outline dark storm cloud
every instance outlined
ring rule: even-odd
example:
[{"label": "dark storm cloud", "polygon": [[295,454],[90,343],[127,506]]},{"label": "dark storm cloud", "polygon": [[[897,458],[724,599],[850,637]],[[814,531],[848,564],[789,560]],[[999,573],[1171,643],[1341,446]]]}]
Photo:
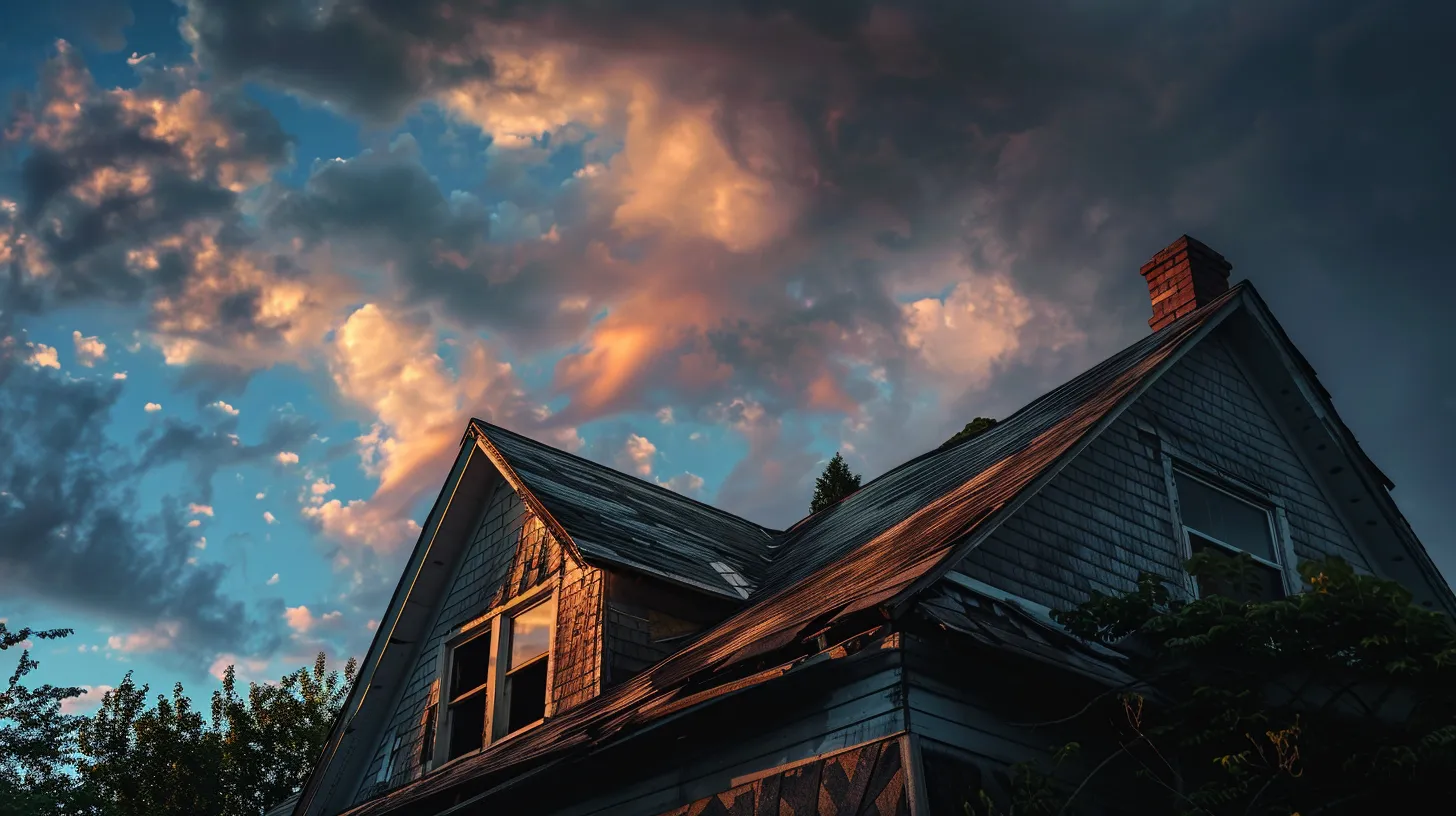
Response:
[{"label": "dark storm cloud", "polygon": [[[18,171],[18,208],[11,228],[25,232],[25,242],[16,249],[7,288],[0,292],[0,302],[33,312],[80,300],[107,300],[131,305],[155,294],[177,295],[197,273],[194,229],[202,226],[224,248],[235,249],[243,241],[237,190],[261,181],[289,159],[290,140],[269,112],[231,90],[212,94],[194,87],[186,72],[143,69],[142,81],[132,90],[105,91],[97,87],[76,49],[61,41],[54,57],[43,66],[37,93],[20,99],[11,111],[6,140],[26,149]],[[220,315],[226,327],[239,332],[252,330],[252,313],[235,302],[231,311]],[[138,257],[137,252],[149,253],[149,262]]]},{"label": "dark storm cloud", "polygon": [[580,330],[586,316],[557,313],[563,267],[534,261],[527,251],[490,243],[493,212],[472,195],[461,192],[446,194],[421,163],[418,144],[407,133],[382,152],[367,151],[351,159],[320,162],[301,189],[285,191],[268,210],[268,224],[280,235],[297,234],[312,242],[328,242],[366,267],[391,266],[407,301],[429,304],[466,326],[484,325],[506,331],[513,342],[529,345],[536,339],[558,339]]},{"label": "dark storm cloud", "polygon": [[119,382],[79,379],[24,363],[24,340],[7,332],[0,341],[0,591],[7,596],[43,597],[118,623],[120,632],[148,632],[151,636],[125,648],[163,648],[208,659],[218,650],[252,654],[275,647],[282,635],[275,621],[254,621],[243,604],[222,591],[226,568],[213,564],[188,564],[196,537],[185,526],[186,519],[177,501],[167,498],[156,516],[137,512],[136,466],[128,453],[107,440],[104,431],[121,390]]},{"label": "dark storm cloud", "polygon": [[234,434],[237,423],[232,417],[212,427],[204,427],[173,418],[165,419],[160,428],[144,431],[138,439],[137,471],[141,471],[173,463],[180,463],[188,467],[191,484],[196,487],[197,495],[187,497],[208,505],[212,497],[212,477],[223,469],[268,462],[282,452],[296,449],[308,442],[317,428],[315,424],[299,415],[279,414],[269,421],[257,443],[245,443]]},{"label": "dark storm cloud", "polygon": [[[966,413],[1024,399],[1143,333],[1148,308],[1138,265],[1184,231],[1211,243],[1256,283],[1324,378],[1350,424],[1401,486],[1397,495],[1445,568],[1456,569],[1456,543],[1444,503],[1454,485],[1444,453],[1456,448],[1456,342],[1448,312],[1456,294],[1445,236],[1456,213],[1456,107],[1447,102],[1453,66],[1445,33],[1456,28],[1452,4],[1363,0],[1203,3],[1144,0],[1092,4],[937,1],[892,3],[724,2],[337,3],[319,15],[310,4],[273,1],[265,15],[241,3],[189,0],[188,20],[199,32],[199,58],[220,72],[264,79],[376,117],[392,117],[423,99],[489,75],[493,48],[506,35],[574,48],[575,68],[654,63],[654,91],[682,104],[712,103],[717,133],[742,167],[756,167],[755,138],[795,145],[787,165],[753,170],[803,203],[789,241],[809,246],[872,244],[878,274],[855,284],[869,303],[905,289],[925,248],[956,248],[974,269],[1002,271],[1023,291],[1066,309],[1086,339],[1054,355],[1036,353],[1007,367],[991,394],[973,389],[959,398]],[[848,266],[769,248],[754,259],[773,274],[758,274],[720,255],[675,264],[694,271],[682,279],[722,300],[730,291],[759,291],[769,313],[799,318],[771,298],[796,271],[816,279],[837,279]],[[892,313],[859,311],[843,327],[895,331]],[[774,328],[735,313],[724,332],[775,337]],[[721,341],[740,366],[755,364],[738,341]],[[933,418],[940,438],[970,417]],[[886,445],[870,470],[893,465],[894,445]],[[628,380],[639,393],[672,384],[659,381]],[[441,276],[439,297],[467,282]]]}]

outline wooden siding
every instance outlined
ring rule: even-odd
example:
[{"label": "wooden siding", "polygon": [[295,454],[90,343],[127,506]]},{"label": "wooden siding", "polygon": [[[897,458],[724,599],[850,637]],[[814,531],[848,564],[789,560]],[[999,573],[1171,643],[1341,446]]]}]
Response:
[{"label": "wooden siding", "polygon": [[737,604],[724,599],[684,589],[662,581],[621,571],[607,570],[605,574],[605,616],[603,628],[604,668],[603,685],[607,687],[623,682],[679,650],[690,637],[726,617],[738,608]]},{"label": "wooden siding", "polygon": [[1068,466],[956,568],[970,576],[1047,607],[1066,608],[1085,600],[1092,589],[1110,593],[1131,590],[1140,571],[1182,580],[1181,545],[1173,532],[1161,453],[1155,442],[1139,430],[1139,421],[1158,429],[1176,448],[1283,501],[1296,554],[1300,560],[1338,554],[1363,570],[1370,567],[1235,361],[1231,348],[1215,333],[1196,346]]},{"label": "wooden siding", "polygon": [[421,743],[425,729],[425,711],[437,692],[441,645],[466,623],[549,581],[558,581],[560,589],[557,610],[557,650],[553,657],[553,702],[558,711],[592,697],[599,692],[601,571],[575,562],[506,483],[502,482],[487,502],[440,608],[434,625],[415,662],[415,666],[383,733],[404,737],[403,757],[386,784],[375,783],[391,747],[383,742],[377,746],[353,801],[357,803],[421,777]]},{"label": "wooden siding", "polygon": [[707,804],[721,794],[741,788],[780,769],[884,740],[904,732],[903,680],[898,640],[884,648],[872,647],[856,655],[805,669],[803,675],[789,675],[767,686],[753,689],[612,751],[609,766],[580,768],[569,772],[578,788],[597,791],[586,801],[557,790],[562,799],[541,811],[566,816],[638,816]]},{"label": "wooden siding", "polygon": [[796,816],[812,814],[819,816],[908,816],[909,810],[906,786],[906,764],[899,739],[888,739],[775,773],[667,812],[662,816]]}]

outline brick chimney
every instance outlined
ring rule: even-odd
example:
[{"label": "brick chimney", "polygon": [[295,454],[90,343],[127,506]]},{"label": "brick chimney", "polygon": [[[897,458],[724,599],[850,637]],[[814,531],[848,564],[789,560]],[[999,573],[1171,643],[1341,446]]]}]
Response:
[{"label": "brick chimney", "polygon": [[1218,253],[1196,239],[1184,235],[1161,251],[1141,267],[1140,273],[1146,278],[1153,309],[1149,324],[1154,331],[1159,330],[1185,315],[1206,304],[1228,290],[1228,279],[1232,266]]}]

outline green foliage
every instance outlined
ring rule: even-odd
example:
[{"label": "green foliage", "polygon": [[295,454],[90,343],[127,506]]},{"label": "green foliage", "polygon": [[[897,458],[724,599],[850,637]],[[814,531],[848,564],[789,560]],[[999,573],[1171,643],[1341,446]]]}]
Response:
[{"label": "green foliage", "polygon": [[[1360,574],[1339,559],[1300,565],[1308,590],[1276,601],[1236,600],[1249,566],[1223,557],[1191,559],[1187,567],[1205,590],[1203,598],[1188,601],[1153,576],[1142,576],[1133,591],[1114,597],[1097,593],[1078,608],[1053,615],[1076,636],[1123,648],[1143,686],[1101,699],[1088,708],[1086,739],[1118,745],[1128,777],[1112,784],[1158,797],[1160,805],[1140,803],[1138,812],[1194,814],[1363,814],[1376,807],[1397,812],[1423,812],[1422,802],[1444,796],[1456,767],[1456,629],[1448,617],[1413,605],[1410,593],[1396,583]],[[1212,585],[1227,589],[1223,595],[1206,591]]]},{"label": "green foliage", "polygon": [[939,448],[943,450],[952,447],[977,436],[995,426],[998,421],[992,418],[982,417],[976,417],[959,431],[948,439]]},{"label": "green foliage", "polygon": [[0,691],[0,816],[18,816],[25,814],[59,813],[71,800],[69,792],[73,785],[63,771],[75,750],[74,726],[77,718],[61,714],[62,701],[82,695],[83,689],[45,685],[31,689],[22,682],[39,664],[30,655],[27,641],[59,639],[72,633],[67,629],[34,630],[27,628],[11,631],[0,621],[0,652],[21,647],[20,658],[4,689]]},{"label": "green foliage", "polygon": [[[321,751],[335,717],[355,677],[356,663],[350,659],[342,672],[329,670],[321,653],[312,667],[293,672],[274,684],[251,684],[240,690],[233,667],[226,669],[220,689],[212,694],[210,710],[196,709],[180,683],[148,705],[149,687],[135,684],[130,673],[102,699],[100,708],[91,718],[62,715],[60,701],[80,695],[81,689],[24,688],[19,681],[38,665],[25,653],[0,702],[0,816],[35,816],[52,813],[79,816],[116,816],[218,814],[225,816],[255,816],[283,801],[298,788]],[[62,638],[68,630],[9,632],[0,623],[0,648],[12,648],[28,638]]]},{"label": "green foliage", "polygon": [[861,484],[861,477],[853,473],[837,451],[827,465],[822,475],[817,478],[815,492],[811,502],[811,514],[828,507],[858,490]]}]

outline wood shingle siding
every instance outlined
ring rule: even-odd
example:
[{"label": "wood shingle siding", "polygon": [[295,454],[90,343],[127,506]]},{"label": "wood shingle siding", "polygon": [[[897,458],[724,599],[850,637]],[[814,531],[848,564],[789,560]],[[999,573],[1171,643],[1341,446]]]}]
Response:
[{"label": "wood shingle siding", "polygon": [[1179,582],[1182,576],[1181,544],[1173,529],[1159,439],[1140,429],[1151,427],[1173,447],[1283,502],[1296,554],[1301,560],[1337,555],[1368,571],[1368,564],[1233,358],[1233,351],[1215,333],[1189,352],[1098,438],[957,567],[965,574],[1037,603],[1064,609],[1084,601],[1092,589],[1111,594],[1132,589],[1139,572],[1151,572]]}]

